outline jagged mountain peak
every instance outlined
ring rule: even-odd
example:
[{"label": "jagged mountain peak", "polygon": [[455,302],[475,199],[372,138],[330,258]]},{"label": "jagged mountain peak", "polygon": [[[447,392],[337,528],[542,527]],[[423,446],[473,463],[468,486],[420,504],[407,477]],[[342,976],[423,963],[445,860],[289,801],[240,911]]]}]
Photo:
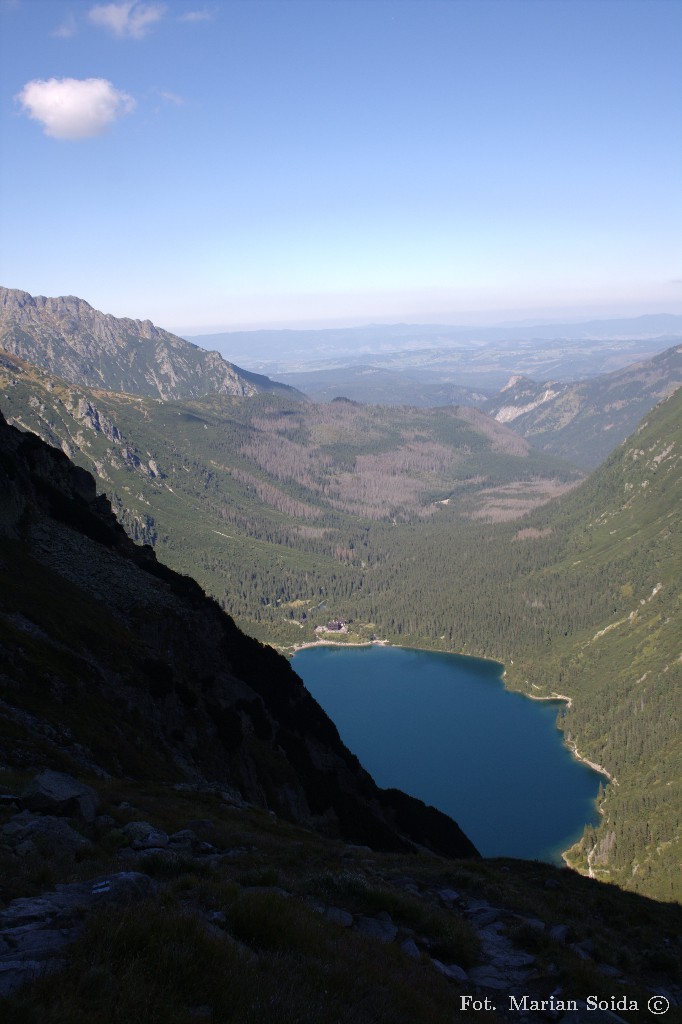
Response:
[{"label": "jagged mountain peak", "polygon": [[73,295],[56,297],[34,296],[22,290],[0,287],[0,347],[75,384],[167,399],[197,398],[212,393],[251,396],[260,392],[286,392],[291,396],[293,389],[242,369],[226,360],[217,352],[210,352],[155,325],[151,321],[117,317],[101,312],[82,299]]}]

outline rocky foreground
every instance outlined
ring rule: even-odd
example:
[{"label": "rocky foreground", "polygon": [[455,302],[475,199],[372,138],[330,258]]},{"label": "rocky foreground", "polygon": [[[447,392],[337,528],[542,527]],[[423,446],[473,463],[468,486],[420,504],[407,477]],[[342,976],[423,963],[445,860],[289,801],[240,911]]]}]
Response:
[{"label": "rocky foreground", "polygon": [[[5,793],[1,799],[0,1011],[4,1020],[65,1020],[89,1019],[124,1021],[140,991],[130,978],[141,944],[161,972],[171,938],[184,967],[200,949],[207,965],[192,978],[165,977],[161,991],[146,992],[154,1020],[258,1020],[265,985],[273,1020],[436,1021],[474,1019],[473,1003],[488,1007],[484,1020],[640,1021],[641,1013],[586,1008],[590,996],[644,1006],[653,994],[671,1001],[669,1020],[679,1019],[682,990],[676,977],[681,913],[547,865],[514,861],[451,861],[428,853],[384,854],[307,832],[247,803],[232,791],[182,785],[163,791],[103,781],[90,786],[63,773],[47,771],[34,778],[19,794]],[[235,997],[235,971],[246,1004],[235,1016],[229,1008]],[[399,1010],[406,986],[421,1009]],[[543,1011],[513,1009],[524,995]],[[10,775],[0,773],[0,788]]]}]

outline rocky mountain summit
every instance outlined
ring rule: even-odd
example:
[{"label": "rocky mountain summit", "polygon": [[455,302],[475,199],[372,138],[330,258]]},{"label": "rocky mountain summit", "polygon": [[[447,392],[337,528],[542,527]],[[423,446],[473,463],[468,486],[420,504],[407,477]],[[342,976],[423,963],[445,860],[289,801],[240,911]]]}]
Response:
[{"label": "rocky mountain summit", "polygon": [[81,386],[101,387],[126,393],[171,399],[196,398],[213,393],[248,396],[263,392],[296,393],[293,389],[237,367],[214,351],[209,352],[156,326],[149,320],[118,318],[95,309],[82,299],[72,296],[50,298],[31,295],[25,291],[0,287],[0,348]]}]

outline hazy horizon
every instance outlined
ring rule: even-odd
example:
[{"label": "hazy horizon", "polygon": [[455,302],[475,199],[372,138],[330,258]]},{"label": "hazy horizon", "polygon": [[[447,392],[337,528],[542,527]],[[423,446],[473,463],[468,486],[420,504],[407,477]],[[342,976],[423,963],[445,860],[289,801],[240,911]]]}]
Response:
[{"label": "hazy horizon", "polygon": [[462,329],[529,327],[556,324],[577,324],[585,322],[627,319],[638,319],[645,316],[669,315],[682,316],[682,305],[676,303],[674,308],[664,309],[657,306],[647,310],[638,305],[635,312],[623,307],[619,310],[587,309],[583,311],[568,310],[563,314],[552,312],[544,316],[538,311],[527,310],[525,315],[514,316],[512,310],[500,320],[490,311],[472,312],[468,314],[451,313],[425,314],[404,319],[378,314],[374,317],[332,318],[317,320],[254,322],[239,324],[173,327],[159,325],[182,337],[192,338],[227,333],[243,333],[251,331],[314,331],[368,327],[399,326],[439,326]]}]

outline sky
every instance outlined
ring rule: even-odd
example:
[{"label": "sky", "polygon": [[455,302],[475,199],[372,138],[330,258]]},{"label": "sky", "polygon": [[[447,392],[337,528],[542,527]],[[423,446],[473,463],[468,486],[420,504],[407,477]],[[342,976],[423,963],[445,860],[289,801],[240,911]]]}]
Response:
[{"label": "sky", "polygon": [[76,294],[104,312],[144,319],[183,334],[256,327],[350,325],[368,322],[494,323],[516,319],[573,319],[682,311],[682,4],[674,0],[184,0],[98,3],[82,0],[0,0],[0,283],[42,295]]}]

